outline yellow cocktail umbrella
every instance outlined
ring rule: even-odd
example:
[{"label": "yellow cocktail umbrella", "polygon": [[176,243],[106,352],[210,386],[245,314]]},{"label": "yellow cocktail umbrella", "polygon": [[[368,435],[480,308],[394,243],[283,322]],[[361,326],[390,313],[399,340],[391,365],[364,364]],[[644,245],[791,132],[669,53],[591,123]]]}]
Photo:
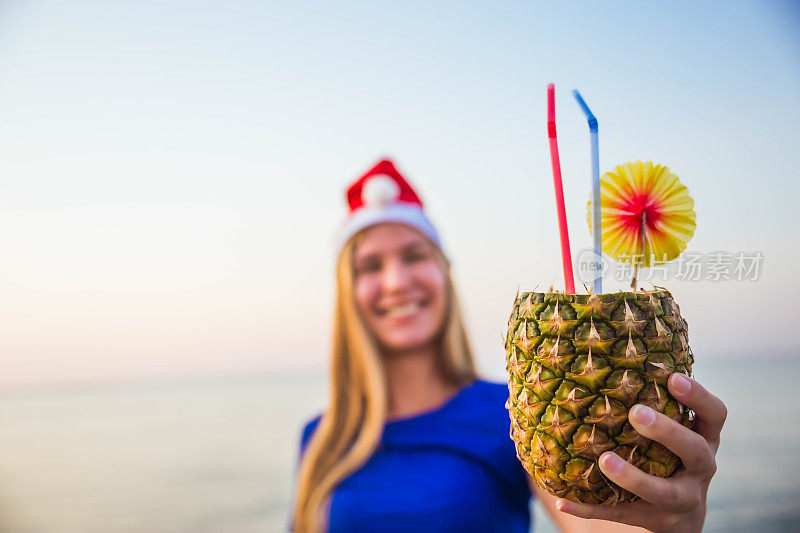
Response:
[{"label": "yellow cocktail umbrella", "polygon": [[[644,267],[667,262],[677,258],[686,247],[696,228],[694,204],[687,188],[666,166],[640,161],[617,166],[614,170],[604,174],[601,179],[601,209],[602,249],[605,254],[618,261]],[[591,198],[587,210],[587,221],[591,230]]]}]

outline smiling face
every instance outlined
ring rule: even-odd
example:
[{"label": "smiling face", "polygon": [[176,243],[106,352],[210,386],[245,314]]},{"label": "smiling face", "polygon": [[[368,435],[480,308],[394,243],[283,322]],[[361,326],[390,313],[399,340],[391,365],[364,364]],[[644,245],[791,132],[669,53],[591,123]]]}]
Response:
[{"label": "smiling face", "polygon": [[444,324],[447,306],[447,275],[437,259],[435,246],[418,231],[402,224],[380,224],[364,231],[357,242],[353,255],[354,281],[354,293],[357,306],[367,326],[383,349],[389,352],[400,353],[424,348],[434,343]]}]

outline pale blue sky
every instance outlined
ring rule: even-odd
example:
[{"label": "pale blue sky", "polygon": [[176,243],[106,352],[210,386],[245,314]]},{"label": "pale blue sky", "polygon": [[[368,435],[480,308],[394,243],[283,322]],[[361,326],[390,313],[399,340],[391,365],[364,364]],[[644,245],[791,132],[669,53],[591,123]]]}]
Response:
[{"label": "pale blue sky", "polygon": [[562,283],[545,122],[545,84],[556,83],[558,126],[570,230],[575,251],[590,244],[583,211],[590,191],[587,124],[569,92],[578,87],[600,120],[601,170],[638,158],[667,164],[689,188],[696,202],[698,228],[690,250],[761,251],[765,257],[760,282],[668,282],[691,325],[690,341],[697,357],[761,357],[797,355],[795,303],[800,297],[796,275],[800,188],[800,9],[795,2],[404,2],[101,2],[5,1],[0,4],[0,294],[1,382],[11,384],[145,376],[299,370],[327,366],[335,228],[344,213],[343,189],[379,156],[392,155],[423,196],[452,259],[482,370],[501,378],[504,359],[498,339],[516,288]]}]

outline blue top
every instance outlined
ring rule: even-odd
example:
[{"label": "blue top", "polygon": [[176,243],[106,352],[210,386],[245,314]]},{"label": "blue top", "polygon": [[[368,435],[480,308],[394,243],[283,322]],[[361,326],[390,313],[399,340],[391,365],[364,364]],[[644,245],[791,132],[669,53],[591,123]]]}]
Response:
[{"label": "blue top", "polygon": [[[530,528],[529,501],[531,497],[525,472],[516,456],[515,447],[509,436],[510,420],[504,405],[508,395],[506,386],[479,380],[465,387],[441,407],[414,417],[387,422],[378,449],[363,467],[342,481],[332,494],[328,524],[330,533],[449,532],[527,532]],[[302,433],[301,454],[319,421],[319,416],[306,425]]]}]

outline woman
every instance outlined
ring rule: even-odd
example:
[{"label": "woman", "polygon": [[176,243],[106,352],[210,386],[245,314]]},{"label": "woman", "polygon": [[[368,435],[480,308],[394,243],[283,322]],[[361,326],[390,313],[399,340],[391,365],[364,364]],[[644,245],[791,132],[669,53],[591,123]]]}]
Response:
[{"label": "woman", "polygon": [[610,506],[596,506],[557,499],[534,485],[516,457],[514,446],[508,436],[509,420],[505,405],[507,386],[478,380],[447,262],[441,250],[436,230],[425,216],[419,198],[390,161],[384,159],[353,184],[347,193],[351,214],[341,232],[341,250],[338,265],[330,405],[324,415],[305,425],[293,525],[296,531],[366,532],[529,531],[528,499],[534,494],[563,531],[626,531],[631,524],[658,531],[700,531],[704,520],[708,486],[716,468],[714,457],[726,412],[723,403],[694,381],[674,374],[669,381],[670,392],[698,414],[694,432],[658,413],[638,408],[631,410],[631,421],[638,432],[665,445],[683,458],[683,469],[669,480],[650,476],[608,452],[601,457],[600,467],[609,479],[644,498],[640,502]]}]

